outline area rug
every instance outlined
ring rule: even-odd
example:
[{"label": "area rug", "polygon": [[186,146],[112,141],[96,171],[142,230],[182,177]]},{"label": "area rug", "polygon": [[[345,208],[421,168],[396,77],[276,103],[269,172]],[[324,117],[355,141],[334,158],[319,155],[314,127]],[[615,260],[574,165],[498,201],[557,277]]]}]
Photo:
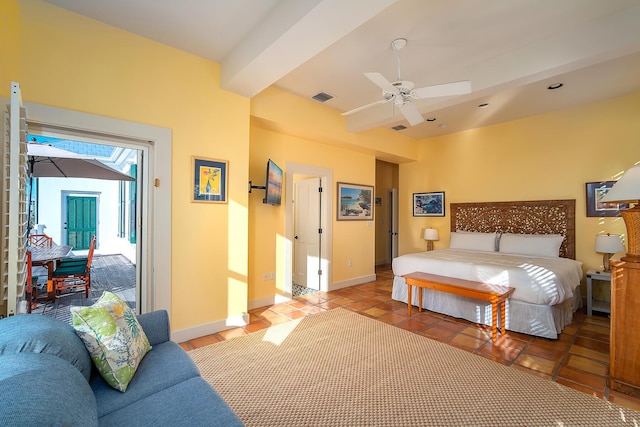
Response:
[{"label": "area rug", "polygon": [[558,384],[343,309],[338,308],[188,352],[205,377],[247,426],[550,426],[596,426],[639,425],[640,412],[624,408]]}]

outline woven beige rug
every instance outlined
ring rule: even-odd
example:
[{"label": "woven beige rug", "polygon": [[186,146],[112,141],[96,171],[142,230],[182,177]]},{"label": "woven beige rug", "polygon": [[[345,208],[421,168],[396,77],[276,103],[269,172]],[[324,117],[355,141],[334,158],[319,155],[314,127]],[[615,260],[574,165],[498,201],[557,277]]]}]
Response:
[{"label": "woven beige rug", "polygon": [[188,352],[206,380],[213,386],[247,426],[546,426],[591,426],[640,425],[640,413],[613,404],[569,388],[343,309],[339,308]]}]

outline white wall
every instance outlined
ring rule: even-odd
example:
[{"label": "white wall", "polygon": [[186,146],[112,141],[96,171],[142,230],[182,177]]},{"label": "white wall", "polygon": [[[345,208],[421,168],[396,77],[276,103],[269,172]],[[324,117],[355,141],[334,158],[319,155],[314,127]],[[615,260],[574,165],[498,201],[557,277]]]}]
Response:
[{"label": "white wall", "polygon": [[75,195],[97,196],[98,244],[95,254],[123,254],[135,264],[135,245],[129,244],[128,237],[118,238],[118,217],[119,181],[75,178],[39,178],[39,209],[37,222],[46,226],[44,233],[52,237],[57,244],[66,244],[66,235],[63,224],[66,220],[66,211],[64,211],[64,200],[69,192]]}]

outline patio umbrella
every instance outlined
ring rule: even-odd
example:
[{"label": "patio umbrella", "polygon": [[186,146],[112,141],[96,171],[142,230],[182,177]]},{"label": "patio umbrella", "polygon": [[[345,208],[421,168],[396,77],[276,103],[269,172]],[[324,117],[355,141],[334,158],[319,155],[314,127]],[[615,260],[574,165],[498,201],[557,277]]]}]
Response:
[{"label": "patio umbrella", "polygon": [[83,178],[128,181],[135,181],[135,178],[114,169],[91,157],[56,148],[47,144],[33,143],[27,143],[27,152],[29,169],[30,189],[28,209],[28,219],[30,222],[32,191],[32,183],[33,177]]},{"label": "patio umbrella", "polygon": [[30,177],[47,177],[80,178],[102,179],[113,180],[134,181],[134,178],[116,170],[89,156],[78,154],[64,150],[46,144],[34,143],[27,143],[27,151]]}]

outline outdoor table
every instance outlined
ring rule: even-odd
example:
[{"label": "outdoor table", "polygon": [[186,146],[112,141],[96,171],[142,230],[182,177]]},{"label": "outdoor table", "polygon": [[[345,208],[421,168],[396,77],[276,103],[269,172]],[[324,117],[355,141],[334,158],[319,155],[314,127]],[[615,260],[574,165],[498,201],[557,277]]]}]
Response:
[{"label": "outdoor table", "polygon": [[30,247],[26,249],[32,253],[32,266],[42,266],[46,267],[48,271],[47,290],[47,300],[53,300],[54,296],[52,279],[55,268],[55,263],[61,259],[67,257],[71,252],[73,246],[65,245],[57,245],[59,246],[45,247]]}]

